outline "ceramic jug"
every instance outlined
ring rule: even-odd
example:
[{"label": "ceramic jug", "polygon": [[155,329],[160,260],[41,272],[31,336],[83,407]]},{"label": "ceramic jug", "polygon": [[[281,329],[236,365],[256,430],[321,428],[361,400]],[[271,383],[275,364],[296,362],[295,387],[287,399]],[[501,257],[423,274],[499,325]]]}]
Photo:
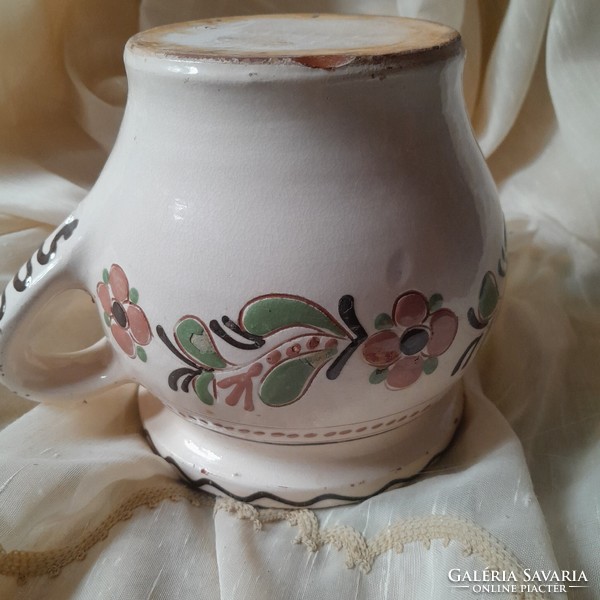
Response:
[{"label": "ceramic jug", "polygon": [[[128,381],[138,383],[141,418],[153,449],[175,465],[189,482],[205,490],[264,505],[321,506],[359,500],[410,480],[447,446],[459,422],[463,402],[460,378],[480,346],[498,307],[505,273],[504,223],[493,182],[472,134],[462,95],[463,52],[459,35],[446,26],[390,16],[276,15],[206,20],[166,26],[138,34],[128,42],[124,55],[130,89],[122,125],[108,162],[88,196],[18,272],[2,294],[0,352],[2,383],[39,401],[63,401]],[[51,297],[67,289],[81,288],[93,296],[106,336],[87,350],[54,356],[36,354],[27,344],[32,318]]]}]

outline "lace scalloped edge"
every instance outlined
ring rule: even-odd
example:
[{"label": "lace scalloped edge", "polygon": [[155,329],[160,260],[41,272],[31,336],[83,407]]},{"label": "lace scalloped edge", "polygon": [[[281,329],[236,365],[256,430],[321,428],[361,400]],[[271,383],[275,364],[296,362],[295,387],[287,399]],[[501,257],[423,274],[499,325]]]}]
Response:
[{"label": "lace scalloped edge", "polygon": [[[7,553],[0,545],[0,575],[15,577],[20,585],[26,583],[30,578],[44,576],[56,577],[71,563],[84,560],[89,550],[107,537],[115,525],[131,518],[135,510],[141,507],[155,508],[165,500],[177,501],[186,500],[195,506],[213,507],[215,513],[223,511],[239,519],[251,522],[257,532],[267,523],[287,522],[298,531],[293,543],[302,544],[314,553],[327,544],[345,553],[345,563],[348,568],[357,568],[368,574],[377,557],[391,550],[401,554],[407,544],[420,543],[429,549],[433,541],[440,540],[445,548],[453,541],[460,544],[464,554],[476,556],[488,569],[514,572],[517,580],[524,581],[524,568],[512,552],[484,528],[466,519],[443,515],[433,515],[396,521],[369,540],[353,527],[342,525],[321,529],[317,516],[312,509],[269,509],[259,508],[228,498],[215,498],[203,492],[191,489],[179,483],[167,486],[146,488],[134,493],[113,510],[105,519],[76,542],[62,547],[40,551],[13,550]],[[536,593],[522,593],[515,596],[521,600],[536,600],[544,597]]]}]

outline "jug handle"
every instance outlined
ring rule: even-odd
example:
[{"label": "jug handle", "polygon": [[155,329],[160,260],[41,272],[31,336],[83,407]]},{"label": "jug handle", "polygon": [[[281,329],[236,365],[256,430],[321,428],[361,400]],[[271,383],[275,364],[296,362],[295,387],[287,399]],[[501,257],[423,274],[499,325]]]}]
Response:
[{"label": "jug handle", "polygon": [[65,291],[75,289],[85,289],[77,274],[75,251],[82,236],[75,235],[78,221],[73,214],[63,222],[42,244],[38,250],[8,283],[0,299],[0,382],[17,394],[38,401],[69,400],[82,399],[94,392],[120,384],[128,380],[121,367],[117,357],[106,336],[88,348],[79,351],[49,355],[36,353],[29,344],[35,316],[52,298]]}]

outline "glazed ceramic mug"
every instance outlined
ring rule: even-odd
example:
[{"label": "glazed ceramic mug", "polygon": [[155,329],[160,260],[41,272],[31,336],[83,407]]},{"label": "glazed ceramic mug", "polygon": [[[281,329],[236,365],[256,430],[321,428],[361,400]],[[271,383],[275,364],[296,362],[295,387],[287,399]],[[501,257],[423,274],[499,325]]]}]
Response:
[{"label": "glazed ceramic mug", "polygon": [[[194,485],[259,504],[322,505],[358,500],[408,480],[426,466],[450,442],[462,410],[461,376],[490,326],[502,291],[505,266],[503,220],[494,185],[471,131],[462,96],[463,51],[458,33],[442,25],[393,17],[291,15],[217,19],[166,26],[135,35],[124,50],[130,90],[122,126],[109,160],[90,194],[16,275],[3,294],[0,312],[2,382],[17,392],[42,400],[73,398],[126,381],[140,383],[140,414],[155,450],[177,466]],[[71,288],[85,289],[96,302],[107,336],[89,349],[66,356],[39,356],[26,345],[31,318],[52,296]]]}]

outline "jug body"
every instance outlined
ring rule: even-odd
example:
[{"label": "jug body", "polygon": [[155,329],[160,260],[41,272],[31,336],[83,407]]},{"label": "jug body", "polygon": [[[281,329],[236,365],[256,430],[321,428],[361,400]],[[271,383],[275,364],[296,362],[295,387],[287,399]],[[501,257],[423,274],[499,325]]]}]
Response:
[{"label": "jug body", "polygon": [[[306,451],[306,463],[319,462],[324,449],[349,460],[415,439],[431,429],[412,469],[404,468],[405,477],[424,466],[449,441],[461,410],[460,376],[477,351],[495,313],[503,289],[505,250],[503,220],[494,185],[471,131],[462,96],[463,53],[457,33],[429,23],[414,34],[407,19],[295,16],[222,20],[171,26],[140,34],[129,42],[125,55],[130,89],[123,124],[108,163],[87,199],[77,209],[77,253],[72,276],[94,296],[121,380],[133,380],[172,411],[180,423],[157,426],[164,434],[161,453],[171,455],[184,425],[213,436],[224,433],[242,457],[246,442],[269,442],[285,453]],[[380,51],[359,47],[318,50],[300,46],[319,20],[359,35],[351,19],[364,20],[379,36],[412,36],[412,50]],[[287,54],[269,47],[278,17],[292,33]],[[196,459],[190,459],[179,466],[194,480]],[[153,403],[146,400],[145,418],[150,424]]]}]

